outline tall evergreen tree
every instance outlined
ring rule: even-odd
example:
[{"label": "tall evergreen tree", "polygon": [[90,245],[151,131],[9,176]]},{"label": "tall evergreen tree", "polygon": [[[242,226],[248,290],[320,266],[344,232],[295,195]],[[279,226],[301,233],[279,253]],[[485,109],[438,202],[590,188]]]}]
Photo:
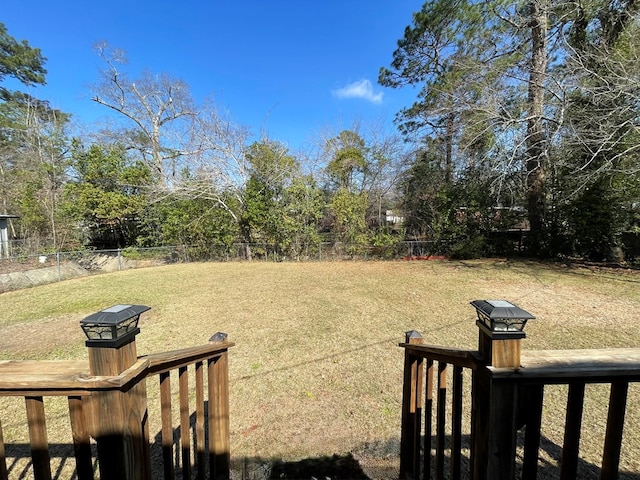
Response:
[{"label": "tall evergreen tree", "polygon": [[[44,66],[46,58],[42,56],[40,49],[31,47],[26,40],[18,41],[9,34],[5,25],[0,22],[0,83],[7,77],[13,77],[25,85],[45,84],[45,76],[47,72]],[[13,93],[5,87],[0,85],[0,98],[4,100],[10,99]]]},{"label": "tall evergreen tree", "polygon": [[[599,172],[604,164],[615,170],[609,158],[627,159],[635,151],[629,131],[636,131],[632,119],[637,117],[637,102],[633,102],[638,73],[636,47],[630,42],[618,42],[617,38],[634,38],[629,29],[637,29],[636,1],[597,0],[586,4],[570,4],[548,0],[474,2],[462,0],[429,0],[414,17],[394,53],[390,69],[382,68],[378,81],[387,86],[419,85],[420,92],[414,105],[400,112],[397,121],[405,133],[438,139],[449,147],[442,153],[445,164],[459,170],[482,165],[492,178],[490,194],[501,193],[504,177],[519,171],[523,181],[522,204],[527,207],[530,226],[530,252],[537,255],[553,253],[550,233],[563,229],[558,209],[570,183],[557,176]],[[612,107],[605,111],[603,99]],[[575,159],[572,167],[566,158]],[[626,62],[616,57],[624,54]],[[589,103],[590,114],[584,114]],[[575,156],[579,149],[585,154]]]}]

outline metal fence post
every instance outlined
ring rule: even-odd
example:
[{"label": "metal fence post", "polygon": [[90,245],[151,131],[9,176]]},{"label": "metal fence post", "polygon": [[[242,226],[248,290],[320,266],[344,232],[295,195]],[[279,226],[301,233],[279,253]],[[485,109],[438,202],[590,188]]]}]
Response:
[{"label": "metal fence post", "polygon": [[56,257],[58,276],[58,280],[59,282],[62,281],[61,269],[60,254],[59,252],[56,252]]}]

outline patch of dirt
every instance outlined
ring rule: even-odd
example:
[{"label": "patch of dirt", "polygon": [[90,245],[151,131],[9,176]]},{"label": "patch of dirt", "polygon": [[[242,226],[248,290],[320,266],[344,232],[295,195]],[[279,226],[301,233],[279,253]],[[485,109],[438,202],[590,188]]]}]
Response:
[{"label": "patch of dirt", "polygon": [[622,273],[632,275],[640,275],[640,268],[622,263],[591,262],[575,260],[571,260],[560,263],[570,269],[585,270],[595,273],[599,273],[618,274]]},{"label": "patch of dirt", "polygon": [[57,258],[53,256],[38,258],[28,258],[23,261],[18,261],[14,259],[0,259],[0,293],[16,290],[90,274],[106,273],[138,268],[165,265],[168,261],[162,258],[156,259],[150,259],[132,260],[119,255],[97,254],[91,253],[71,260],[67,259],[58,263]]},{"label": "patch of dirt", "polygon": [[50,265],[41,263],[34,258],[32,259],[28,259],[24,261],[6,260],[7,259],[0,260],[0,274],[5,274],[19,272],[23,272],[41,268],[50,266]]},{"label": "patch of dirt", "polygon": [[75,344],[85,339],[79,326],[77,316],[43,320],[38,323],[38,328],[34,328],[33,322],[23,322],[0,328],[0,351],[3,357],[12,359],[31,358],[39,352],[48,352],[52,349]]}]

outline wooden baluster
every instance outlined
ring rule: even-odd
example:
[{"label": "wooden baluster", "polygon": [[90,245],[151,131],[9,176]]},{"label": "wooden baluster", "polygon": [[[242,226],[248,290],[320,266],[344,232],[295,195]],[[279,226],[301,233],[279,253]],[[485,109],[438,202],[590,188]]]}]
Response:
[{"label": "wooden baluster", "polygon": [[569,387],[566,412],[565,429],[562,455],[560,476],[560,480],[571,480],[577,478],[577,471],[579,452],[585,389],[585,383],[570,383]]},{"label": "wooden baluster", "polygon": [[436,441],[435,476],[437,480],[444,480],[444,467],[446,432],[446,405],[447,383],[447,363],[443,362],[438,362],[438,385],[437,408],[436,433]]},{"label": "wooden baluster", "polygon": [[611,384],[609,407],[602,464],[601,480],[616,480],[618,477],[618,472],[626,406],[628,387],[628,382],[616,381]]},{"label": "wooden baluster", "polygon": [[463,372],[463,368],[456,365],[453,369],[452,402],[451,455],[451,480],[460,480],[461,476],[461,460],[462,426]]},{"label": "wooden baluster", "polygon": [[25,397],[32,460],[34,476],[35,480],[51,480],[52,477],[51,473],[50,460],[43,399],[41,396],[35,397]]},{"label": "wooden baluster", "polygon": [[[151,445],[149,431],[148,410],[146,410],[143,415],[141,420],[142,433],[143,437],[142,442],[142,457],[146,467],[143,473],[143,480],[152,480],[151,457]],[[145,383],[145,394],[146,392],[146,381]]]},{"label": "wooden baluster", "polygon": [[173,479],[175,474],[174,470],[173,451],[173,431],[171,405],[171,395],[170,372],[164,372],[160,374],[161,413],[162,428],[161,432],[162,442],[162,449],[164,472],[164,479]]},{"label": "wooden baluster", "polygon": [[[422,358],[415,356],[405,349],[405,356],[403,390],[400,466],[400,479],[420,479],[420,442],[421,428],[422,388],[424,363]],[[406,343],[413,344],[424,344],[424,339],[417,331],[411,331],[406,333]]]},{"label": "wooden baluster", "polygon": [[197,480],[205,480],[206,466],[205,460],[206,458],[205,441],[204,386],[203,362],[196,362],[195,367],[196,395],[196,454],[197,476]]},{"label": "wooden baluster", "polygon": [[180,413],[181,439],[182,476],[187,479],[191,479],[191,453],[190,430],[189,388],[188,379],[188,371],[187,367],[179,367]]},{"label": "wooden baluster", "polygon": [[524,411],[520,413],[523,415],[526,426],[524,445],[524,454],[522,480],[535,480],[537,477],[537,473],[541,432],[540,434],[544,391],[544,385],[533,385],[519,388],[518,395],[526,397],[519,403],[525,406]]},{"label": "wooden baluster", "polygon": [[8,473],[6,463],[6,454],[5,450],[3,434],[1,422],[0,423],[0,480],[8,480]]},{"label": "wooden baluster", "polygon": [[427,359],[425,397],[425,415],[424,444],[423,470],[425,479],[430,478],[431,470],[431,453],[432,439],[433,417],[433,389],[434,367],[434,361],[431,359]]},{"label": "wooden baluster", "polygon": [[85,420],[85,415],[83,407],[83,399],[79,396],[70,396],[68,399],[72,436],[74,447],[74,454],[76,461],[76,469],[78,480],[94,480],[93,466],[90,442],[90,438]]}]

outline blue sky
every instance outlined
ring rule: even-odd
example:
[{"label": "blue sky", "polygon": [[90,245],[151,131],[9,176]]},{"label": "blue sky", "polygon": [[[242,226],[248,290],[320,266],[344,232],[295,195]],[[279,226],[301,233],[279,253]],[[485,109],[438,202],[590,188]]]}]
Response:
[{"label": "blue sky", "polygon": [[31,46],[40,48],[47,59],[47,86],[30,89],[30,93],[73,115],[79,123],[89,125],[109,114],[107,109],[91,102],[89,86],[99,81],[98,70],[103,67],[92,46],[103,40],[127,53],[131,74],[144,70],[154,73],[166,73],[186,81],[197,101],[212,95],[236,122],[247,126],[255,134],[265,131],[271,138],[288,144],[293,148],[301,147],[326,127],[336,130],[350,127],[355,120],[364,123],[383,123],[391,129],[395,113],[413,102],[416,92],[409,88],[399,90],[383,88],[376,83],[380,66],[389,66],[396,43],[412,20],[412,13],[420,9],[423,0],[245,0],[225,1],[211,0],[159,1],[113,0],[105,2],[33,0],[28,1],[5,0],[0,18],[14,38],[27,40]]}]

